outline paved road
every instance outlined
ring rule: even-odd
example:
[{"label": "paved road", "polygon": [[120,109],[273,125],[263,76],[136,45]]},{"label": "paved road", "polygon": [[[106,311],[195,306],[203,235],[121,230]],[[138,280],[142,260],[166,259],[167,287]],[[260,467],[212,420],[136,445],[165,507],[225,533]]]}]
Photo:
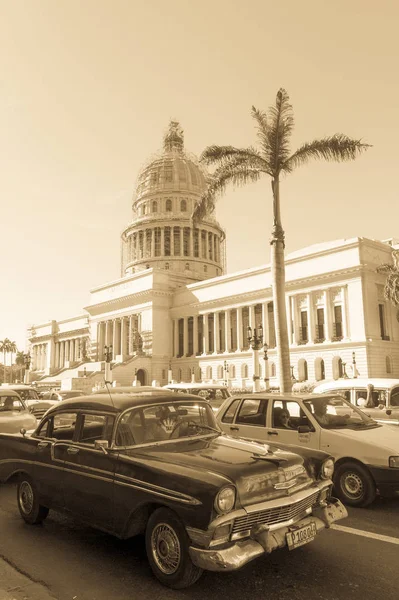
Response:
[{"label": "paved road", "polygon": [[314,542],[292,552],[281,550],[267,558],[254,561],[238,572],[227,574],[206,573],[196,585],[189,589],[178,592],[163,588],[153,577],[147,564],[142,538],[123,541],[81,525],[68,518],[51,512],[44,524],[38,527],[26,526],[19,516],[15,500],[15,488],[10,485],[0,487],[0,555],[34,580],[44,583],[57,600],[150,600],[162,596],[163,600],[182,598],[216,600],[225,597],[231,600],[252,600],[256,598],[286,600],[357,600],[364,597],[368,600],[399,600],[399,500],[380,500],[370,509],[352,509],[348,518],[338,523],[342,529],[323,532]]}]

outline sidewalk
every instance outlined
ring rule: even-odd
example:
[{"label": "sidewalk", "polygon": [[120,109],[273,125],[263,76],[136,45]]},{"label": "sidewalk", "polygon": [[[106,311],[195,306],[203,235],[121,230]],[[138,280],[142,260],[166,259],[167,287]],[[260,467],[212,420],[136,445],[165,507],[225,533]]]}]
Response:
[{"label": "sidewalk", "polygon": [[27,576],[21,573],[2,558],[0,558],[0,600],[57,600],[49,591],[45,586],[40,583],[34,581]]}]

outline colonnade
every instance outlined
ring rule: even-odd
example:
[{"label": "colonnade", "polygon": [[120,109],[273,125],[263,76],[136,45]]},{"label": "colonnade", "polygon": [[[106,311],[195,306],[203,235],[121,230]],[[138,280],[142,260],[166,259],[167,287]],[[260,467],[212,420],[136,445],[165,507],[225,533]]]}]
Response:
[{"label": "colonnade", "polygon": [[107,320],[97,323],[97,330],[98,354],[98,360],[104,360],[105,356],[105,346],[109,347],[112,346],[112,360],[116,360],[116,356],[121,356],[123,361],[127,357],[132,355],[142,349],[142,339],[139,332],[139,325],[140,315],[136,314]]},{"label": "colonnade", "polygon": [[48,343],[34,344],[31,354],[32,358],[32,362],[31,367],[32,370],[44,370],[46,367],[47,355],[48,347]]}]

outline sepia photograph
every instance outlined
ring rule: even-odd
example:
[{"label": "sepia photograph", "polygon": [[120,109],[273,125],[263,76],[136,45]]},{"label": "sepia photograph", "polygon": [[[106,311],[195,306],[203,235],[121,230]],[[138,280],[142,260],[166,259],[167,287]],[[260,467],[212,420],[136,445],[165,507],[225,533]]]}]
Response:
[{"label": "sepia photograph", "polygon": [[398,37],[399,5],[389,0],[286,1],[240,0],[0,0],[0,226],[2,242],[0,309],[0,600],[221,600],[399,600],[399,206],[397,187],[399,122]]}]

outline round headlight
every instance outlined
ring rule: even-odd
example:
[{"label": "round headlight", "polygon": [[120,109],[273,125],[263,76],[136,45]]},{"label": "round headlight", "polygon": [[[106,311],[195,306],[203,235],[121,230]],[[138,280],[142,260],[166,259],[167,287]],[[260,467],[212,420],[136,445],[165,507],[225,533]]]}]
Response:
[{"label": "round headlight", "polygon": [[231,511],[235,504],[236,492],[233,487],[225,487],[220,490],[217,495],[215,499],[215,506],[216,510],[220,513],[226,513]]},{"label": "round headlight", "polygon": [[334,471],[334,460],[330,458],[323,462],[321,469],[321,478],[326,479],[332,479],[332,478]]}]

